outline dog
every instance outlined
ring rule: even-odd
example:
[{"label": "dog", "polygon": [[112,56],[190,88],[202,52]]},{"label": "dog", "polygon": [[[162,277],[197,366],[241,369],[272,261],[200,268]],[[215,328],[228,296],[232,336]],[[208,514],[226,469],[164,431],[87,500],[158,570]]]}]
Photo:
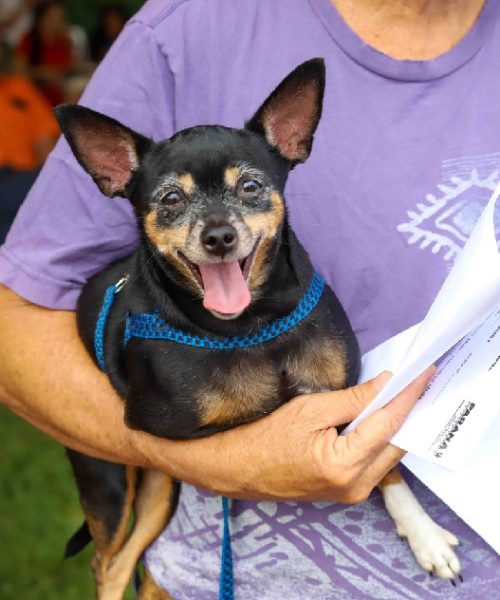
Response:
[{"label": "dog", "polygon": [[[193,127],[157,144],[111,118],[81,106],[63,105],[56,109],[57,120],[76,158],[106,196],[127,197],[134,209],[141,237],[139,247],[130,257],[117,261],[89,280],[79,300],[77,315],[80,336],[91,356],[105,371],[124,403],[127,426],[169,439],[188,439],[209,435],[261,418],[298,394],[340,389],[356,384],[360,367],[359,347],[346,314],[333,291],[315,273],[308,256],[288,224],[283,190],[290,170],[308,158],[321,113],[325,86],[324,60],[315,58],[297,67],[276,88],[241,130],[215,125]],[[99,600],[120,600],[143,550],[159,535],[174,511],[178,484],[164,473],[111,463],[68,450],[88,528],[95,544],[93,568]],[[384,496],[401,534],[410,537],[406,516],[392,498],[411,494],[395,469],[382,484]],[[128,517],[135,508],[135,526],[127,538]],[[68,546],[68,554],[73,554],[86,528]],[[313,294],[311,312],[301,310]],[[104,298],[111,298],[109,306],[103,306]]]}]

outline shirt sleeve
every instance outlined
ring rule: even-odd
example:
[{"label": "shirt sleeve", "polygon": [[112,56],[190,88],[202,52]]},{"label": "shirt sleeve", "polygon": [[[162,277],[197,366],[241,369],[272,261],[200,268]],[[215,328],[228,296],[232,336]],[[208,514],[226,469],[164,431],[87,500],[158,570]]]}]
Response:
[{"label": "shirt sleeve", "polygon": [[[0,252],[0,282],[33,303],[55,309],[74,309],[82,287],[88,278],[112,262],[132,252],[136,248],[138,237],[135,219],[130,204],[123,198],[110,199],[102,195],[90,177],[75,160],[65,140],[61,138],[21,208]],[[157,139],[169,137],[173,132],[173,103],[174,87],[173,76],[166,58],[159,48],[153,29],[140,22],[132,21],[126,27],[95,73],[81,101],[82,104],[113,117],[144,135]]]}]

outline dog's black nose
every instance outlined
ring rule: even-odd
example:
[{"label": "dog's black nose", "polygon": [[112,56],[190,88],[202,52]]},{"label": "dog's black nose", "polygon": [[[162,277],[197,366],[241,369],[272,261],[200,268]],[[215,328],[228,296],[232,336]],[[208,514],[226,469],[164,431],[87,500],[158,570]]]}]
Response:
[{"label": "dog's black nose", "polygon": [[228,224],[223,225],[207,225],[202,232],[201,236],[201,240],[204,247],[209,253],[216,255],[223,256],[232,250],[236,246],[237,240],[237,232],[235,228]]}]

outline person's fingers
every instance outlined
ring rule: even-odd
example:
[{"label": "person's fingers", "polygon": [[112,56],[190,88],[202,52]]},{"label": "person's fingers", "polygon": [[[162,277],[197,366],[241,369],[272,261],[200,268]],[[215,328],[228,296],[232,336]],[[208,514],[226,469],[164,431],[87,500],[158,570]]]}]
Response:
[{"label": "person's fingers", "polygon": [[344,492],[343,499],[349,503],[356,504],[365,500],[384,477],[390,471],[398,465],[405,452],[389,443],[382,450],[373,460],[369,462],[357,472],[350,486]]},{"label": "person's fingers", "polygon": [[366,462],[371,462],[375,456],[385,448],[392,437],[399,428],[410,411],[422,394],[429,380],[435,373],[435,367],[431,366],[412,382],[392,400],[386,405],[362,421],[353,432],[339,438],[344,438],[347,446],[352,450],[353,454],[357,453],[359,458],[366,458]]},{"label": "person's fingers", "polygon": [[405,451],[391,444],[387,444],[382,450],[366,467],[365,471],[361,474],[361,478],[366,481],[372,490],[383,478],[387,473],[399,463],[406,453]]},{"label": "person's fingers", "polygon": [[363,409],[372,401],[385,385],[392,375],[389,371],[384,371],[374,378],[364,383],[340,391],[316,393],[307,395],[307,406],[313,410],[318,423],[318,429],[324,428],[328,428],[347,423],[351,421],[360,414]]}]

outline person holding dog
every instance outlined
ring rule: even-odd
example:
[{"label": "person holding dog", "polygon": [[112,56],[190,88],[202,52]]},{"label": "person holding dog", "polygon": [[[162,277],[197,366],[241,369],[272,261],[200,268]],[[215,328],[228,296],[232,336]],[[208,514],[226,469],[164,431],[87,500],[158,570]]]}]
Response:
[{"label": "person holding dog", "polygon": [[[292,173],[286,195],[291,222],[314,263],[340,297],[365,352],[422,318],[472,226],[474,210],[494,186],[499,161],[495,80],[488,76],[496,64],[500,8],[490,0],[414,0],[407,2],[320,0],[212,2],[148,2],[127,26],[92,79],[82,102],[158,140],[192,125],[215,122],[239,128],[267,94],[294,66],[312,57],[324,56],[327,67],[325,106],[309,162]],[[335,427],[353,419],[373,397],[389,375],[341,392],[300,396],[260,421],[197,441],[169,442],[126,429],[122,404],[79,342],[73,310],[83,283],[94,273],[137,246],[135,223],[126,202],[118,199],[105,203],[61,141],[20,213],[1,252],[0,331],[4,342],[0,347],[0,397],[13,411],[66,445],[96,457],[163,470],[186,482],[173,523],[146,554],[146,564],[156,583],[177,597],[212,598],[216,596],[220,523],[217,498],[199,488],[235,497],[232,519],[236,540],[236,592],[247,598],[433,598],[490,598],[499,584],[499,558],[473,532],[416,481],[410,481],[421,504],[463,541],[461,557],[465,583],[454,588],[421,572],[404,545],[399,544],[371,490],[404,454],[388,442],[425,387],[428,372],[384,408],[365,421],[347,444]]]}]

